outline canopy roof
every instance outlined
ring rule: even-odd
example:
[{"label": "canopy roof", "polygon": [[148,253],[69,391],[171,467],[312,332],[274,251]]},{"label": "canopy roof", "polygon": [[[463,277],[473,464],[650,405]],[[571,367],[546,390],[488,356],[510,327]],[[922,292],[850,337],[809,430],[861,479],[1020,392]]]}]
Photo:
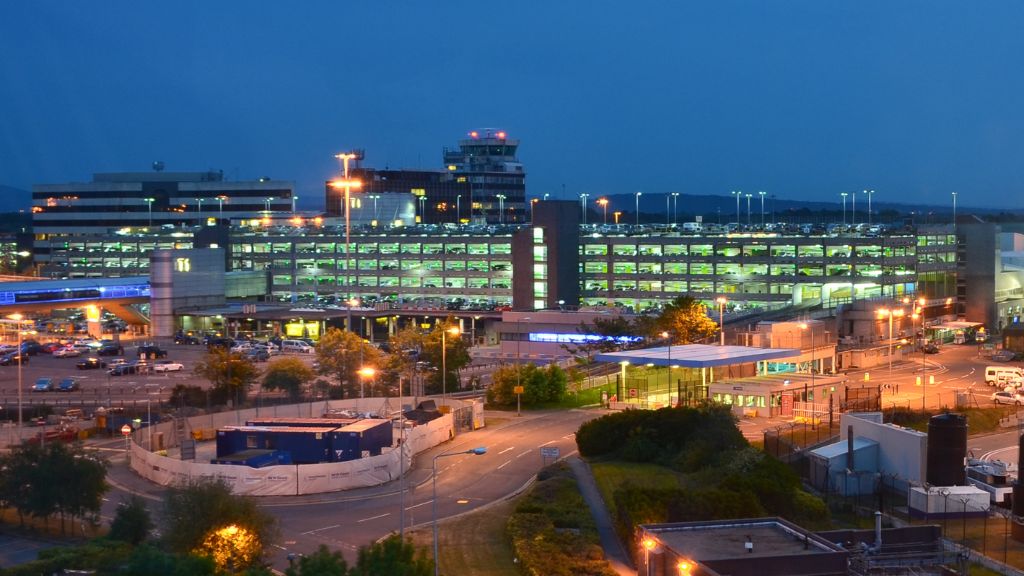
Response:
[{"label": "canopy roof", "polygon": [[799,357],[802,350],[783,348],[763,348],[740,346],[717,346],[701,344],[680,345],[657,347],[600,354],[595,356],[595,361],[620,363],[625,362],[636,365],[675,366],[689,368],[702,368],[723,366]]}]

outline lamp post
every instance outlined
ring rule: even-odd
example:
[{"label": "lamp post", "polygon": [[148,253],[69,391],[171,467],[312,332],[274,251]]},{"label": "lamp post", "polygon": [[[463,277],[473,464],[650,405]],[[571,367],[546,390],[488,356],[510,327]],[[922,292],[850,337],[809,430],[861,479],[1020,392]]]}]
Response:
[{"label": "lamp post", "polygon": [[357,372],[360,377],[360,398],[365,398],[365,391],[364,386],[367,379],[371,379],[371,384],[376,383],[372,380],[375,378],[376,370],[372,367],[361,367]]},{"label": "lamp post", "polygon": [[724,296],[716,298],[716,302],[719,306],[720,318],[719,326],[720,334],[720,345],[725,346],[724,324],[724,307],[727,301],[727,300]]},{"label": "lamp post", "polygon": [[642,194],[643,193],[639,191],[635,193],[635,200],[636,222],[637,227],[639,224],[640,211],[639,210],[639,199]]},{"label": "lamp post", "polygon": [[603,210],[603,223],[606,227],[607,223],[608,207],[609,202],[607,198],[601,198],[596,201],[598,205],[602,206]]},{"label": "lamp post", "polygon": [[426,197],[421,195],[418,199],[420,210],[419,209],[420,217],[420,223],[426,223],[425,215],[425,207]]},{"label": "lamp post", "polygon": [[142,199],[147,203],[148,207],[149,224],[147,225],[151,228],[153,223],[152,220],[152,204],[155,200],[155,198],[150,197]]},{"label": "lamp post", "polygon": [[347,291],[346,298],[351,298],[350,280],[349,276],[350,268],[350,259],[349,257],[351,245],[350,238],[350,213],[351,205],[350,200],[351,190],[354,188],[361,188],[363,183],[359,180],[351,179],[349,169],[351,160],[359,158],[358,154],[349,152],[336,154],[335,158],[340,159],[343,164],[343,179],[339,181],[337,180],[330,182],[333,188],[342,188],[344,192],[345,240],[345,264],[346,286]]},{"label": "lamp post", "polygon": [[852,200],[852,216],[851,221],[853,226],[857,226],[856,219],[856,192],[850,193]]},{"label": "lamp post", "polygon": [[878,318],[883,319],[888,318],[889,328],[888,348],[889,364],[889,372],[892,373],[892,358],[893,352],[892,348],[893,334],[893,321],[894,317],[902,317],[904,313],[903,309],[892,309],[885,308],[878,310]]},{"label": "lamp post", "polygon": [[741,191],[731,191],[731,194],[735,196],[736,200],[736,222],[737,228],[740,224],[740,200],[743,194]]},{"label": "lamp post", "polygon": [[[523,321],[530,321],[531,317],[523,317],[516,320],[516,389],[521,389],[521,375],[520,352],[520,346],[522,339],[522,334],[520,324]],[[517,392],[517,416],[521,416],[521,394]]]},{"label": "lamp post", "polygon": [[296,205],[298,197],[297,195],[292,195],[291,200],[291,212],[294,214],[296,211]]},{"label": "lamp post", "polygon": [[[457,207],[456,214],[456,223],[461,223],[461,194],[458,194],[456,198],[456,203]],[[375,207],[374,208],[374,217],[376,220],[376,198],[379,198],[379,196],[374,196]],[[531,216],[532,219],[532,213]]]},{"label": "lamp post", "polygon": [[453,327],[442,329],[442,405],[446,405],[446,380],[447,376],[446,365],[446,334],[450,333],[451,335],[456,337],[461,334],[459,327]]},{"label": "lamp post", "polygon": [[582,225],[586,227],[587,207],[587,199],[590,195],[587,193],[582,193],[579,195],[582,214]]},{"label": "lamp post", "polygon": [[673,202],[673,207],[672,222],[674,226],[678,223],[677,219],[678,209],[678,198],[681,194],[677,192],[672,192]]},{"label": "lamp post", "polygon": [[[668,331],[664,331],[659,334],[660,336],[667,341],[668,376],[669,385],[668,387],[669,395],[672,387],[672,366],[671,359],[672,345],[671,336]],[[681,390],[677,385],[677,406],[682,406],[682,399]]]},{"label": "lamp post", "polygon": [[18,415],[19,439],[21,439],[23,422],[23,378],[22,367],[24,356],[23,345],[24,343],[22,325],[24,318],[22,314],[15,313],[8,316],[9,319],[13,320],[17,323],[18,335],[18,375]]},{"label": "lamp post", "polygon": [[846,221],[846,201],[848,194],[847,192],[843,192],[839,194],[842,198],[842,212],[843,218],[842,222],[845,227]]},{"label": "lamp post", "polygon": [[867,195],[868,202],[867,215],[867,222],[869,226],[871,225],[872,211],[871,205],[872,197],[875,192],[874,190],[866,190],[862,191]]},{"label": "lamp post", "polygon": [[[811,382],[810,386],[813,393],[814,390],[815,364],[814,330],[812,325],[806,322],[799,325],[802,330],[808,330],[810,334],[811,361],[810,366]],[[807,401],[806,397],[804,401]]]},{"label": "lamp post", "polygon": [[268,197],[264,199],[265,207],[265,212],[269,214],[270,212],[270,206],[271,202],[275,199],[272,197]]},{"label": "lamp post", "polygon": [[620,211],[615,211],[613,214],[614,218],[614,222],[617,227],[619,225],[619,221],[622,214],[622,212]]},{"label": "lamp post", "polygon": [[197,213],[201,215],[202,211],[202,206],[204,199],[205,198],[196,198],[194,199],[197,201],[198,207]]},{"label": "lamp post", "polygon": [[761,225],[763,230],[765,224],[765,197],[767,192],[763,191],[759,191],[758,194],[760,196],[761,204]]},{"label": "lamp post", "polygon": [[534,219],[534,212],[535,204],[540,200],[537,198],[532,198],[530,201],[530,220],[531,224],[533,223]]},{"label": "lamp post", "polygon": [[438,536],[437,511],[437,492],[436,487],[437,471],[436,464],[438,459],[445,457],[468,454],[477,455],[484,455],[487,451],[487,447],[479,447],[459,452],[444,453],[434,456],[432,463],[432,482],[433,496],[432,500],[433,518],[433,545],[434,567],[434,575],[439,576]]},{"label": "lamp post", "polygon": [[959,193],[955,192],[951,192],[952,197],[953,215],[953,226],[955,232],[956,226],[956,220],[957,194]]},{"label": "lamp post", "polygon": [[666,193],[666,227],[669,228],[671,227],[671,212],[670,207],[671,197],[672,197],[671,193]]},{"label": "lamp post", "polygon": [[495,196],[499,202],[499,224],[504,224],[504,201],[506,198],[506,196],[502,194],[499,194]]},{"label": "lamp post", "polygon": [[228,198],[224,195],[220,195],[216,197],[219,204],[218,209],[218,219],[223,220],[223,206],[224,202]]},{"label": "lamp post", "polygon": [[748,214],[748,220],[747,222],[748,228],[751,224],[751,202],[752,194],[748,193],[746,194]]},{"label": "lamp post", "polygon": [[644,571],[646,576],[651,576],[650,561],[650,552],[654,550],[657,546],[657,542],[649,537],[645,537],[641,543],[644,550]]}]

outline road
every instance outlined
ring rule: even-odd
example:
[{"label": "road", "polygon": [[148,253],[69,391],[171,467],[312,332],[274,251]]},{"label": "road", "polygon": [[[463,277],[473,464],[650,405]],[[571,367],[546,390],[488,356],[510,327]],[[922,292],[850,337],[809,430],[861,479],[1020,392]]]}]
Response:
[{"label": "road", "polygon": [[[437,459],[437,516],[442,519],[480,508],[516,492],[528,484],[543,466],[540,447],[557,447],[562,458],[575,453],[575,432],[582,423],[605,413],[601,410],[571,410],[530,413],[518,418],[512,413],[487,413],[492,424],[482,429],[460,435],[452,441],[419,455],[405,477],[405,527],[430,525],[433,517],[432,464],[437,454],[463,451],[480,446],[487,447],[487,453],[481,456],[462,454]],[[277,569],[286,569],[288,553],[303,554],[313,552],[321,544],[342,551],[349,560],[354,560],[357,549],[399,529],[401,513],[401,483],[397,480],[383,486],[337,493],[297,497],[268,497],[260,499],[260,504],[278,519],[281,537],[271,551],[270,560]],[[104,502],[102,516],[108,520],[115,513],[117,504],[126,498],[129,490],[142,493],[150,499],[151,510],[157,509],[160,489],[127,471],[123,457],[123,443],[116,440],[97,444],[111,455],[114,466],[110,475],[114,487]]]}]

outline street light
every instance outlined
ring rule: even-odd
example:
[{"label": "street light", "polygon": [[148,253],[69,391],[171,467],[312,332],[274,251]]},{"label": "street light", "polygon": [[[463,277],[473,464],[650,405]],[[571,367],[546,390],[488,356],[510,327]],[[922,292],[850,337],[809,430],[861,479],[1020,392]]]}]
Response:
[{"label": "street light", "polygon": [[330,183],[332,188],[336,189],[340,188],[344,190],[344,194],[343,198],[344,204],[345,228],[345,269],[346,287],[347,291],[346,298],[351,298],[351,294],[350,279],[349,275],[351,262],[349,257],[351,245],[350,238],[350,210],[351,206],[350,199],[351,191],[353,188],[357,189],[362,187],[362,181],[350,178],[349,166],[351,160],[359,158],[359,155],[355,153],[339,153],[334,156],[343,162],[343,178],[340,180],[335,180]]},{"label": "street light", "polygon": [[642,546],[644,549],[645,562],[644,563],[644,570],[647,576],[651,576],[650,561],[650,552],[657,548],[657,543],[654,539],[647,537],[642,540]]},{"label": "street light", "polygon": [[292,195],[291,202],[292,205],[291,210],[293,214],[296,212],[296,205],[298,197],[297,195]]},{"label": "street light", "polygon": [[22,435],[23,417],[23,380],[22,365],[24,360],[23,341],[23,333],[22,326],[25,319],[23,315],[19,313],[15,313],[8,316],[9,319],[13,320],[17,323],[19,342],[17,359],[18,357],[18,415],[19,441]]},{"label": "street light", "polygon": [[767,192],[763,191],[759,191],[758,194],[760,196],[761,204],[761,221],[762,219],[761,225],[763,230],[765,223],[765,205],[764,203]]},{"label": "street light", "polygon": [[442,331],[442,404],[446,406],[446,379],[447,375],[446,366],[446,334],[450,334],[455,337],[457,337],[462,333],[458,327],[452,326],[454,327],[447,328]]},{"label": "street light", "polygon": [[507,195],[499,194],[495,196],[499,201],[499,224],[504,224],[504,201]]},{"label": "street light", "polygon": [[751,202],[752,194],[748,193],[746,194],[748,213],[748,220],[747,224],[749,228],[751,221]]},{"label": "street light", "polygon": [[[814,389],[815,365],[814,329],[809,323],[801,323],[800,326],[801,330],[809,330],[810,334],[811,360],[810,368],[811,380],[811,387],[813,393]],[[804,401],[807,401],[806,397]]]},{"label": "street light", "polygon": [[433,538],[434,576],[439,576],[438,534],[437,513],[437,495],[436,484],[437,472],[436,463],[439,458],[453,456],[468,454],[477,455],[484,455],[487,451],[487,447],[479,447],[459,452],[438,454],[433,458],[432,465],[432,477],[433,497],[432,501],[433,515]]},{"label": "street light", "polygon": [[587,204],[587,198],[591,195],[587,193],[582,193],[578,196],[580,197],[580,202],[582,213],[582,225],[586,226],[587,207],[586,202]]},{"label": "street light", "polygon": [[[520,346],[522,339],[522,334],[520,324],[523,321],[530,321],[531,317],[523,317],[516,320],[516,388],[517,390],[521,389],[521,376],[520,353]],[[521,393],[517,393],[517,416],[521,416]]]},{"label": "street light", "polygon": [[839,194],[842,198],[842,208],[843,220],[842,222],[845,227],[846,221],[846,201],[848,194],[847,192],[843,192]]},{"label": "street light", "polygon": [[228,199],[228,197],[224,195],[218,195],[216,198],[219,204],[218,208],[219,212],[217,217],[222,220],[223,218],[223,207],[224,201]]},{"label": "street light", "polygon": [[868,201],[868,215],[867,222],[870,227],[871,222],[872,212],[871,203],[872,197],[875,192],[874,190],[864,190],[863,192],[867,195]]},{"label": "street light", "polygon": [[956,226],[956,208],[957,194],[959,193],[955,192],[951,192],[952,197],[953,213],[953,226],[955,232]]},{"label": "street light", "polygon": [[724,324],[724,307],[727,301],[727,299],[723,296],[717,298],[715,302],[719,304],[720,320],[719,324],[720,336],[720,345],[725,346]]},{"label": "street light", "polygon": [[149,227],[152,227],[152,204],[155,200],[155,198],[150,197],[142,199],[148,204],[149,223]]},{"label": "street light", "polygon": [[205,198],[194,198],[197,202],[198,206],[198,208],[197,212],[201,215],[202,211],[202,206],[204,199]]},{"label": "street light", "polygon": [[264,199],[265,207],[265,212],[269,214],[270,212],[270,203],[276,198],[272,197],[268,197]]},{"label": "street light", "polygon": [[639,191],[635,193],[636,209],[636,224],[638,227],[639,223],[639,215],[640,217],[639,208],[639,199],[642,194],[643,193]]},{"label": "street light", "polygon": [[605,226],[607,225],[608,205],[609,202],[607,198],[601,198],[596,201],[598,205],[602,206],[603,210],[603,222]]},{"label": "street light", "polygon": [[677,224],[678,200],[680,193],[676,192],[672,192],[673,202],[673,208],[672,221],[673,225]]},{"label": "street light", "polygon": [[[663,339],[667,340],[668,377],[669,383],[669,396],[671,391],[672,367],[671,359],[672,345],[671,336],[668,331],[664,331],[659,334]],[[682,406],[682,399],[681,390],[677,385],[677,405]]]},{"label": "street light", "polygon": [[364,386],[367,379],[373,380],[376,374],[376,370],[372,367],[362,367],[356,372],[360,377],[360,398],[365,398],[365,393]]},{"label": "street light", "polygon": [[[456,223],[461,223],[461,194],[458,194],[456,198],[457,211],[456,212]],[[380,196],[374,196],[374,218],[377,219],[376,212],[376,200]]]},{"label": "street light", "polygon": [[893,321],[894,317],[901,317],[905,314],[903,309],[892,309],[884,308],[878,310],[878,318],[883,319],[888,318],[889,328],[888,350],[889,362],[889,372],[892,373],[892,356],[893,352],[892,348],[893,332]]},{"label": "street light", "polygon": [[619,224],[620,216],[624,213],[620,211],[615,211],[613,214],[614,218],[614,222],[617,227]]},{"label": "street light", "polygon": [[731,191],[731,194],[735,196],[736,200],[736,224],[738,228],[740,224],[740,200],[743,194],[741,191]]}]

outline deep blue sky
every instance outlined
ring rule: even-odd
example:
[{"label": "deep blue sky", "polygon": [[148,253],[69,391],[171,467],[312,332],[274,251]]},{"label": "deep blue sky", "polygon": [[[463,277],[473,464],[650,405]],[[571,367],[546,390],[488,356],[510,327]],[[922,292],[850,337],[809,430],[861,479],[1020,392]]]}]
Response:
[{"label": "deep blue sky", "polygon": [[239,178],[266,176],[295,180],[303,200],[322,202],[322,181],[336,173],[335,151],[365,147],[369,166],[441,168],[441,147],[452,146],[472,128],[499,127],[522,140],[520,157],[527,167],[529,194],[627,193],[632,191],[706,194],[766,190],[784,199],[838,199],[841,191],[875,188],[875,200],[946,204],[955,189],[961,205],[1024,208],[1024,33],[1024,4],[1018,0],[974,2],[891,0],[688,1],[684,2],[528,1],[495,3],[459,0],[390,2],[74,1],[34,1],[0,3],[0,183],[28,189],[33,183],[83,181],[96,171],[147,170],[152,160],[164,160],[168,170],[220,169]]}]

